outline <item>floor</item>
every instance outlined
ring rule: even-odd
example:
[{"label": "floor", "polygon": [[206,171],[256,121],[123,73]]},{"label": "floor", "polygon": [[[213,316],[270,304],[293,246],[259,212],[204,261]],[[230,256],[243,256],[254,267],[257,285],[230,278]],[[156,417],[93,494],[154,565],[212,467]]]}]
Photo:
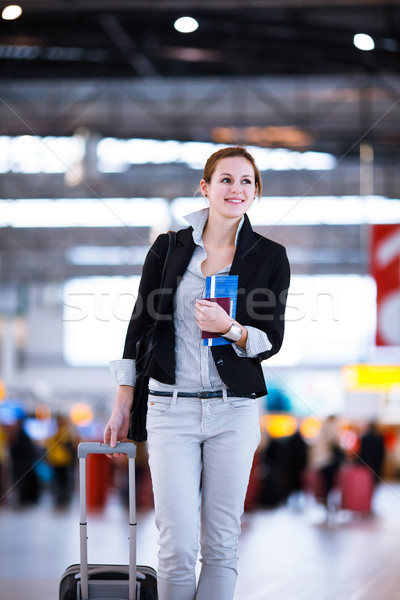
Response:
[{"label": "floor", "polygon": [[[273,510],[259,510],[245,514],[240,541],[239,576],[234,600],[400,600],[400,484],[383,483],[375,493],[372,516],[363,517],[342,511],[327,515],[323,508],[307,497]],[[55,511],[45,497],[38,507],[17,510],[5,507],[0,508],[0,600],[56,600],[58,596],[58,584],[63,571],[68,565],[79,561],[78,507],[76,501],[67,511]],[[88,519],[89,561],[123,563],[127,562],[127,528],[125,511],[116,497],[111,497],[104,512]],[[138,515],[138,562],[156,567],[157,544],[152,510]]]}]

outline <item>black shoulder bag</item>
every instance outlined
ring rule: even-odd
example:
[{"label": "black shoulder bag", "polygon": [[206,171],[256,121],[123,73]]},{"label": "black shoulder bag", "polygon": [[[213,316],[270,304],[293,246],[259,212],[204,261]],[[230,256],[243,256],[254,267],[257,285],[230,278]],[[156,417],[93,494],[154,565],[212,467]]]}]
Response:
[{"label": "black shoulder bag", "polygon": [[[136,380],[134,388],[133,402],[130,415],[130,424],[128,434],[128,438],[136,442],[142,442],[147,440],[146,420],[147,414],[148,390],[149,376],[145,374],[152,355],[154,333],[157,320],[156,317],[153,322],[147,329],[138,341],[136,345]],[[175,246],[176,238],[176,233],[170,230],[168,233],[169,238],[168,247],[164,262],[160,284],[160,290],[163,288],[164,281],[168,256]],[[156,314],[158,314],[160,306],[161,294],[160,292],[157,304]]]}]

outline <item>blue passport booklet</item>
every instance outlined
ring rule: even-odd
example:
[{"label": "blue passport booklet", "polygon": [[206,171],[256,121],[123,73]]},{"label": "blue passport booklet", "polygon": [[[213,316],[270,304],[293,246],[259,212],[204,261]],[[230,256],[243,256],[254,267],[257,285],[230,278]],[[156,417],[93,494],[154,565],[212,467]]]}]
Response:
[{"label": "blue passport booklet", "polygon": [[[214,275],[206,277],[206,285],[204,298],[210,300],[218,302],[234,320],[236,317],[236,313],[238,286],[238,275]],[[202,334],[204,346],[212,346],[230,344],[230,342],[219,336],[219,334],[204,332]]]}]

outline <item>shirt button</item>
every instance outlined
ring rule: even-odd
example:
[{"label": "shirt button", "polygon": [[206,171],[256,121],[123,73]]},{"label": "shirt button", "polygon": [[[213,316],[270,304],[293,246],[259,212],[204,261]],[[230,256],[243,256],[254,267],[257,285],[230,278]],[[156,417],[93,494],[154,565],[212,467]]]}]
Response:
[{"label": "shirt button", "polygon": [[223,359],[218,359],[216,363],[217,366],[222,366],[224,362]]}]

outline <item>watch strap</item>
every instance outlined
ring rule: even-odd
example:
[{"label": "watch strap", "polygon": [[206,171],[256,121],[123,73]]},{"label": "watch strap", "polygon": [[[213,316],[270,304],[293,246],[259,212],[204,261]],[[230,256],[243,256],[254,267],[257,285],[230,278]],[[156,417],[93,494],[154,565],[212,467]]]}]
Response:
[{"label": "watch strap", "polygon": [[238,341],[242,336],[243,334],[243,330],[237,325],[233,323],[230,329],[224,334],[220,334],[223,338],[230,342],[234,343]]}]

